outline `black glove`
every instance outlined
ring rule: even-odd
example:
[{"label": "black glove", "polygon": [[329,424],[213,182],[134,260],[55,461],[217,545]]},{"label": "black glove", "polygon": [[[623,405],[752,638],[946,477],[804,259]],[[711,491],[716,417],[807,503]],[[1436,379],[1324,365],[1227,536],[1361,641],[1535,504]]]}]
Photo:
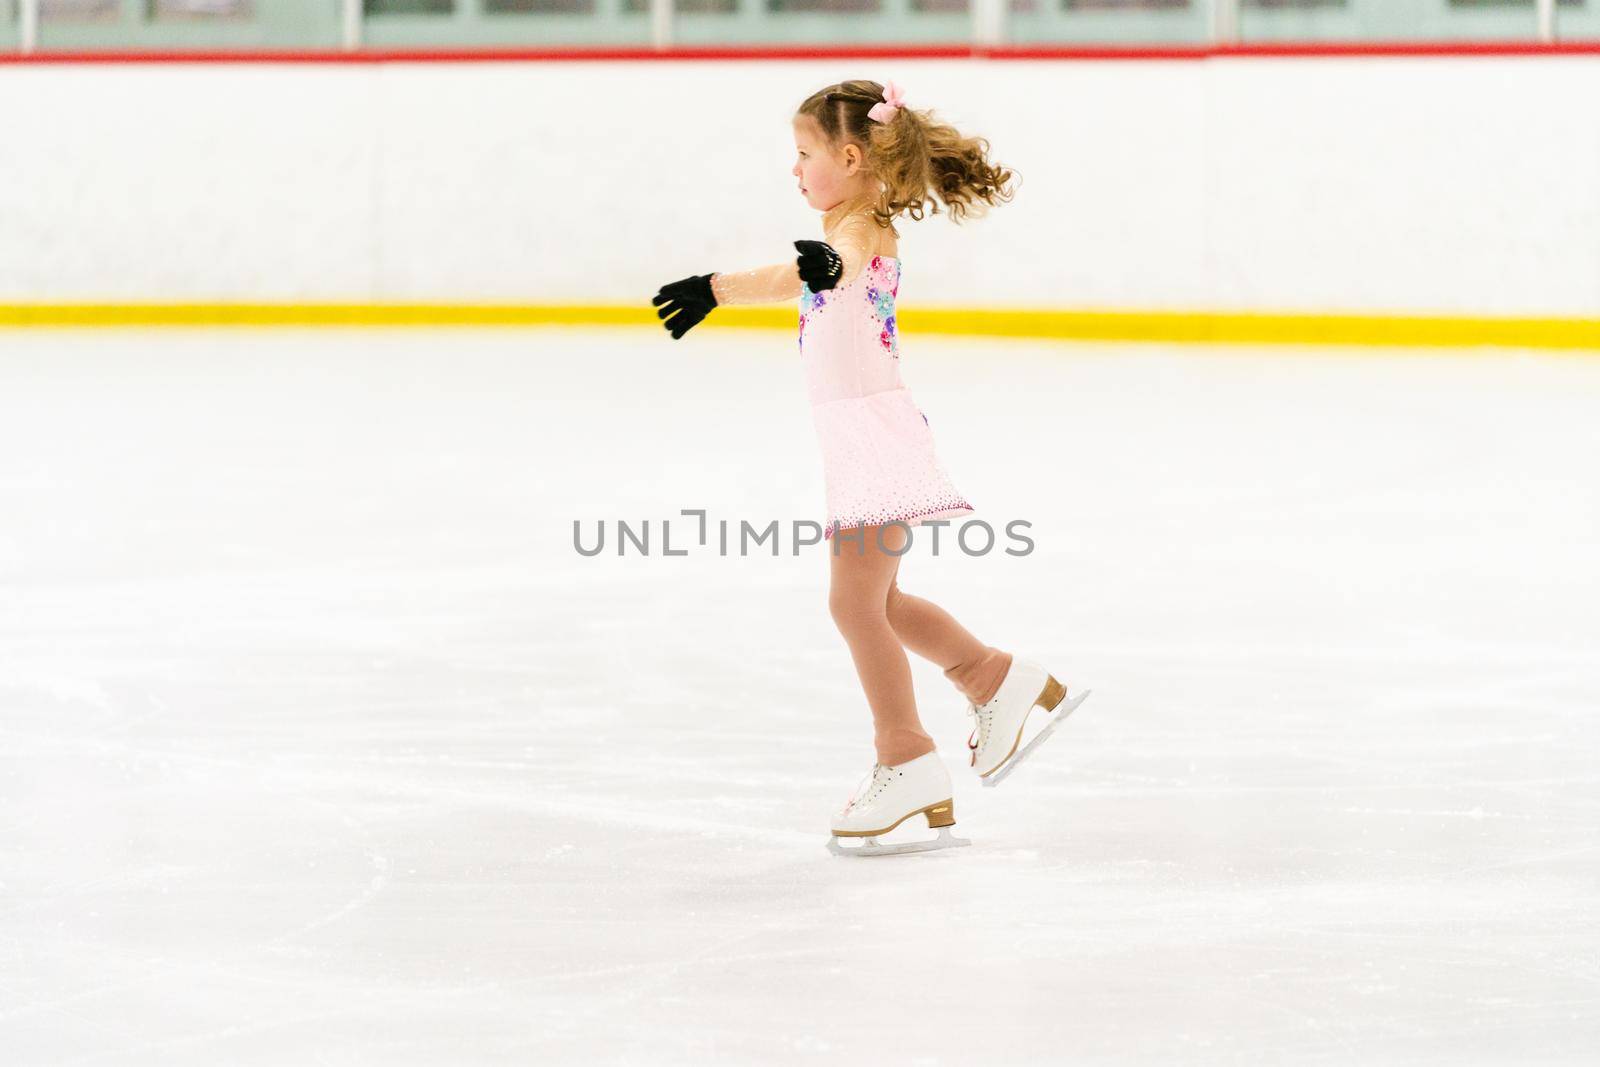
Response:
[{"label": "black glove", "polygon": [[834,287],[842,275],[843,265],[839,254],[829,245],[824,242],[808,240],[797,240],[793,243],[800,254],[797,260],[800,277],[814,292],[827,290]]},{"label": "black glove", "polygon": [[710,273],[686,278],[663,285],[652,300],[665,327],[676,341],[704,318],[718,304],[710,283],[712,277]]}]

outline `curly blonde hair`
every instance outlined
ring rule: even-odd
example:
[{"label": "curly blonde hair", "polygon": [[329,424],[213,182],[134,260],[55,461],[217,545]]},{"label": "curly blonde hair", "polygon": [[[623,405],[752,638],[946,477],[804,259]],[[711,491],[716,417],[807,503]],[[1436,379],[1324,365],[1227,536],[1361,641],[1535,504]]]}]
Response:
[{"label": "curly blonde hair", "polygon": [[991,205],[1012,200],[1015,191],[1007,187],[1015,172],[988,161],[989,142],[984,138],[963,136],[954,126],[935,120],[932,111],[902,106],[886,124],[867,117],[873,105],[884,102],[884,86],[875,81],[858,79],[837,83],[811,94],[796,111],[815,120],[834,149],[851,142],[863,148],[868,169],[886,186],[871,213],[875,221],[899,237],[892,221],[903,213],[920,222],[929,203],[933,214],[938,214],[941,200],[953,221],[981,217]]}]

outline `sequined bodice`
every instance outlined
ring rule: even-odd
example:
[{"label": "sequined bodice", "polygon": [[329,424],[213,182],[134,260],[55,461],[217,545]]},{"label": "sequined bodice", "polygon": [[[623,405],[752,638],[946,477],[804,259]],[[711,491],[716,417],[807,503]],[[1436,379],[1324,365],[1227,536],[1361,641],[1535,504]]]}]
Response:
[{"label": "sequined bodice", "polygon": [[898,257],[873,256],[853,281],[818,293],[803,285],[800,303],[798,344],[806,367],[809,399],[813,405],[905,387],[900,377],[895,305],[902,265]]}]

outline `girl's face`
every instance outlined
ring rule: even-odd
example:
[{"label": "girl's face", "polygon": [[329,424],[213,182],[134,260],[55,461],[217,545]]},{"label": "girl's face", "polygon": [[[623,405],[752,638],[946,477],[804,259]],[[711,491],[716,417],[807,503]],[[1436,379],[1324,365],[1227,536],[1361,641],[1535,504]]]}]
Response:
[{"label": "girl's face", "polygon": [[861,195],[869,190],[871,181],[864,168],[864,155],[858,145],[847,143],[836,151],[830,148],[820,127],[811,116],[799,115],[793,121],[797,158],[791,173],[797,178],[801,192],[810,206],[824,212],[844,201]]}]

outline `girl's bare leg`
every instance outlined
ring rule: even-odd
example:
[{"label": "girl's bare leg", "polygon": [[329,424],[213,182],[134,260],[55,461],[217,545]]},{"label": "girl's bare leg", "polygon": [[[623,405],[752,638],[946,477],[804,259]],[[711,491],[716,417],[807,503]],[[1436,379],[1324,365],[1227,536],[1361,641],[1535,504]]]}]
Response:
[{"label": "girl's bare leg", "polygon": [[878,762],[892,767],[935,750],[937,745],[922,726],[916,708],[909,662],[895,628],[889,622],[887,607],[898,564],[910,534],[901,526],[864,526],[835,532],[830,549],[830,613],[848,646],[873,715],[875,744]]}]

